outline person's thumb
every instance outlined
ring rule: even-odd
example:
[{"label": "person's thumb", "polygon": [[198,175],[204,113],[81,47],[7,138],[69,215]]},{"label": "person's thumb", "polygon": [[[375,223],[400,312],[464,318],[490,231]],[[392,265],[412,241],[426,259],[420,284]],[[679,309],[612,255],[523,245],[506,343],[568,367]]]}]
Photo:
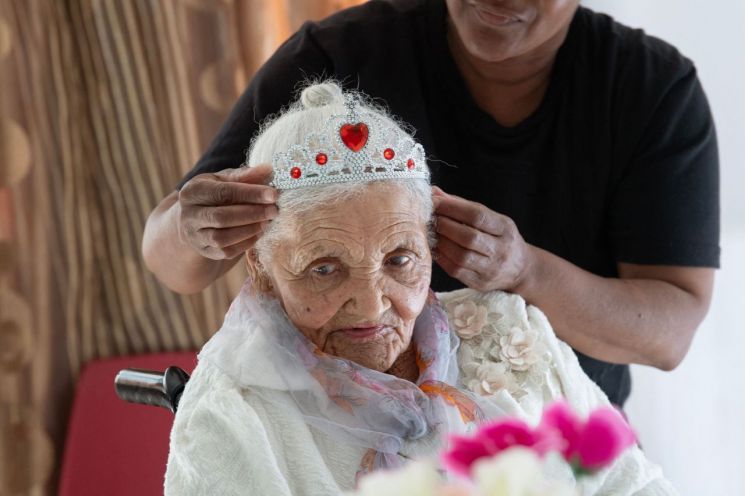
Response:
[{"label": "person's thumb", "polygon": [[434,186],[431,186],[432,194],[435,196],[445,196],[446,194],[440,187],[436,186],[432,185]]},{"label": "person's thumb", "polygon": [[259,164],[259,165],[248,167],[243,166],[235,169],[228,169],[218,172],[217,175],[224,181],[238,182],[252,184],[266,184],[269,180],[273,170],[271,164]]}]

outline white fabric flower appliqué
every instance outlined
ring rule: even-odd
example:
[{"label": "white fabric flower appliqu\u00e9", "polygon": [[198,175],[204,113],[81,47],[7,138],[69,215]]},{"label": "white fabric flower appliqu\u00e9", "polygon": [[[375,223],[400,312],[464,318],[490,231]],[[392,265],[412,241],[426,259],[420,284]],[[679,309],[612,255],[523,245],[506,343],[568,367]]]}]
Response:
[{"label": "white fabric flower appliqu\u00e9", "polygon": [[471,301],[464,301],[466,302],[456,303],[450,310],[452,317],[452,323],[458,335],[463,339],[470,339],[480,335],[487,319],[487,307],[478,305]]},{"label": "white fabric flower appliqu\u00e9", "polygon": [[475,367],[473,378],[467,384],[468,389],[480,395],[492,395],[503,389],[509,392],[513,392],[517,389],[517,385],[512,374],[510,372],[509,368],[505,363],[485,362]]},{"label": "white fabric flower appliqu\u00e9", "polygon": [[499,354],[500,359],[509,364],[514,371],[523,371],[527,370],[540,359],[540,355],[536,349],[537,336],[535,332],[526,331],[518,327],[513,326],[503,335],[499,337],[499,343],[500,347]]},{"label": "white fabric flower appliqu\u00e9", "polygon": [[483,294],[470,290],[460,290],[449,294],[445,294],[444,303],[452,330],[462,339],[458,352],[458,361],[463,385],[473,393],[485,396],[506,392],[519,400],[530,391],[540,390],[544,384],[552,359],[544,338],[545,329],[540,321],[531,320],[531,310],[520,296],[499,292]]}]

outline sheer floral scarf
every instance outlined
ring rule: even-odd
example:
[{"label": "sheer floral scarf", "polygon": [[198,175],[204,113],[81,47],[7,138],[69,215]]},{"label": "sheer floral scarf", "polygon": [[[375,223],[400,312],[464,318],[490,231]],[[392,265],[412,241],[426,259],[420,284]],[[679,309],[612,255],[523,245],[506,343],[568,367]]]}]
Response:
[{"label": "sheer floral scarf", "polygon": [[300,333],[289,320],[276,299],[252,296],[247,282],[230,307],[222,327],[200,352],[198,359],[208,361],[218,367],[241,386],[270,400],[276,396],[264,393],[273,390],[288,391],[306,422],[338,441],[368,448],[357,476],[381,467],[395,467],[401,464],[398,454],[405,442],[421,439],[429,435],[442,436],[449,432],[467,432],[482,420],[501,414],[495,406],[458,387],[458,369],[456,355],[459,343],[457,336],[449,328],[447,317],[434,293],[430,292],[426,305],[415,323],[413,338],[420,375],[416,384],[385,373],[374,371],[347,360],[324,353]]}]

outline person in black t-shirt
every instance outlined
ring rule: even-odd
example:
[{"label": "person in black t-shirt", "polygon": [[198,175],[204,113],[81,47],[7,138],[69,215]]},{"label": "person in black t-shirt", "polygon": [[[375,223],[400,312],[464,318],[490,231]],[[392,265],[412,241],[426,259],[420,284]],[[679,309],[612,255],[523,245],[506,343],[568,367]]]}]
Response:
[{"label": "person in black t-shirt", "polygon": [[170,288],[185,293],[200,291],[234,265],[276,214],[276,191],[266,185],[271,166],[239,170],[251,139],[263,120],[291,101],[300,82],[313,78],[331,77],[383,101],[393,113],[413,126],[426,151],[433,176],[439,240],[432,288],[442,291],[463,287],[516,292],[545,311],[559,337],[574,348],[584,369],[615,403],[622,406],[630,391],[629,363],[647,364],[667,371],[679,365],[708,309],[719,252],[718,156],[712,116],[692,62],[666,43],[579,6],[577,0],[415,0],[371,1],[316,23],[307,23],[280,47],[255,76],[203,157],[150,215],[142,248],[148,267]]}]

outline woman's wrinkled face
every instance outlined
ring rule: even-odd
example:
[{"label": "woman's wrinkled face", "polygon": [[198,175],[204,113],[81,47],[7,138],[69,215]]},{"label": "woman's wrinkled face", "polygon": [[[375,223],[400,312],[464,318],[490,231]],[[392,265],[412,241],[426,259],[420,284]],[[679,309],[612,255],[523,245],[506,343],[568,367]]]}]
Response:
[{"label": "woman's wrinkled face", "polygon": [[427,299],[431,273],[431,258],[425,220],[420,218],[420,209],[397,186],[384,182],[370,184],[362,194],[296,217],[290,221],[293,227],[291,236],[279,243],[267,268],[274,290],[290,319],[301,332],[324,352],[350,360],[366,367],[380,371],[387,371],[399,355],[409,347],[415,322]]},{"label": "woman's wrinkled face", "polygon": [[569,24],[579,4],[579,0],[447,0],[449,19],[465,49],[474,57],[489,62],[497,62],[527,54],[545,44],[555,37],[560,36]]}]

